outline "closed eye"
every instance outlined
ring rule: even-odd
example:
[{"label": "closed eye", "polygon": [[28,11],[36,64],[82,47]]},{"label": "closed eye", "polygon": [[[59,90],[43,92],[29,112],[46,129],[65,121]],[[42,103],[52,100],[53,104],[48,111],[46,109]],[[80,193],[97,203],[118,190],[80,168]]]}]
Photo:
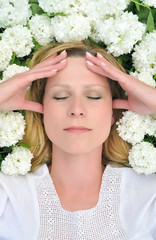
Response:
[{"label": "closed eye", "polygon": [[101,97],[92,97],[88,96],[89,99],[96,100],[101,99]]},{"label": "closed eye", "polygon": [[[68,98],[69,97],[54,97],[55,100],[64,100]],[[97,100],[101,99],[101,97],[93,97],[87,96],[88,99]]]},{"label": "closed eye", "polygon": [[52,97],[56,100],[63,100],[69,98],[67,97]]}]

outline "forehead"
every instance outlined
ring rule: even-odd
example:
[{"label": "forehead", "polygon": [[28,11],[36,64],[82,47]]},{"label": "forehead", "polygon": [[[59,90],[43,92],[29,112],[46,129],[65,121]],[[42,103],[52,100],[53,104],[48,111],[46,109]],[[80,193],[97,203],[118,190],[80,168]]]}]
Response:
[{"label": "forehead", "polygon": [[80,85],[99,85],[103,86],[108,87],[108,83],[107,78],[98,74],[94,73],[87,68],[86,59],[82,57],[68,57],[67,60],[67,65],[64,69],[60,71],[53,77],[48,78],[47,85],[50,87],[60,85],[69,85],[74,87]]}]

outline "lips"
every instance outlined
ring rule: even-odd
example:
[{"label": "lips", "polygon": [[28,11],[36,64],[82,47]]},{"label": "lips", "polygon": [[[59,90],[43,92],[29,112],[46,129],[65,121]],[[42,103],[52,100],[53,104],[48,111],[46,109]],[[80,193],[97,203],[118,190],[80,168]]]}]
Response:
[{"label": "lips", "polygon": [[81,133],[90,131],[92,130],[83,126],[73,126],[63,129],[68,132],[79,133]]}]

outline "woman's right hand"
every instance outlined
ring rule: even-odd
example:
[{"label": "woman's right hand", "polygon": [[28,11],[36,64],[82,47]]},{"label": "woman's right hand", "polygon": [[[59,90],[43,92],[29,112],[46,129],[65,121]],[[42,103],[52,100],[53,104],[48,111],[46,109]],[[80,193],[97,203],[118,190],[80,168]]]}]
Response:
[{"label": "woman's right hand", "polygon": [[43,108],[42,104],[26,100],[25,97],[26,88],[31,85],[32,82],[38,79],[46,78],[51,77],[56,75],[58,71],[64,69],[67,64],[66,58],[67,54],[65,50],[59,55],[55,54],[48,58],[44,61],[38,64],[33,68],[26,72],[14,75],[13,77],[1,83],[0,84],[0,109],[1,111],[22,110],[28,110],[43,113]]}]

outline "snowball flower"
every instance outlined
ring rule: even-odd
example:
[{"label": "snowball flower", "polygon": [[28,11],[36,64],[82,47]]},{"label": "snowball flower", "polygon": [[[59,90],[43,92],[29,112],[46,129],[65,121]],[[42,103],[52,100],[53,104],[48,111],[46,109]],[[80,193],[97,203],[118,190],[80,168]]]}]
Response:
[{"label": "snowball flower", "polygon": [[66,17],[64,16],[55,16],[55,17],[51,19],[51,22],[53,27],[54,35],[57,41],[60,42],[76,41],[80,41],[86,39],[90,34],[91,29],[89,20],[88,18],[81,15],[75,14],[73,14]]},{"label": "snowball flower", "polygon": [[141,142],[144,138],[145,134],[147,134],[147,128],[150,127],[151,119],[149,115],[142,115],[129,111],[125,111],[127,112],[123,112],[123,116],[116,124],[118,125],[117,129],[119,133],[119,136],[124,140],[134,145],[135,144]]},{"label": "snowball flower", "polygon": [[7,43],[6,41],[2,40],[0,42],[0,71],[3,71],[8,65],[12,57],[12,51],[10,47]]},{"label": "snowball flower", "polygon": [[0,27],[5,28],[19,24],[24,25],[26,25],[28,20],[32,14],[30,7],[29,1],[27,0],[0,0]]},{"label": "snowball flower", "polygon": [[141,81],[153,87],[156,87],[156,82],[153,78],[153,76],[150,72],[146,71],[143,71],[139,73],[136,71],[137,72],[132,72],[129,74],[135,77]]},{"label": "snowball flower", "polygon": [[154,0],[142,0],[142,4],[143,3],[151,7],[155,7],[156,9],[156,1]]},{"label": "snowball flower", "polygon": [[25,66],[26,67],[22,66],[21,66],[14,64],[10,65],[5,69],[5,71],[3,73],[3,78],[1,82],[2,82],[12,77],[16,74],[28,71],[29,69],[29,68]]},{"label": "snowball flower", "polygon": [[151,114],[150,117],[150,121],[148,121],[146,133],[151,136],[154,136],[156,139],[156,114]]},{"label": "snowball flower", "polygon": [[121,15],[115,18],[111,17],[110,18],[103,21],[96,22],[95,29],[97,31],[100,41],[104,42],[107,46],[108,51],[114,55],[116,58],[120,55],[130,53],[134,45],[137,41],[142,39],[143,34],[144,34],[146,29],[146,25],[139,22],[137,16],[130,12],[126,12]]},{"label": "snowball flower", "polygon": [[74,2],[76,1],[72,0],[45,0],[47,1],[43,0],[38,0],[39,4],[39,5],[43,10],[49,14],[54,13],[63,13],[67,14],[71,12],[71,8],[75,7],[74,6]]},{"label": "snowball flower", "polygon": [[140,173],[144,173],[146,175],[156,173],[156,149],[151,143],[147,142],[141,142],[132,147],[132,148],[129,152],[129,162],[130,164],[136,172],[140,174]]},{"label": "snowball flower", "polygon": [[3,33],[2,38],[4,40],[8,43],[11,48],[14,53],[15,51],[16,56],[19,57],[23,57],[29,55],[31,51],[32,47],[34,47],[34,46],[32,38],[31,31],[26,27],[20,26],[22,25],[17,25],[17,26],[10,28],[6,29]]},{"label": "snowball flower", "polygon": [[37,42],[41,45],[45,45],[52,41],[54,36],[53,35],[53,27],[52,27],[50,18],[46,16],[36,15],[34,16],[33,16],[29,22],[31,32]]},{"label": "snowball flower", "polygon": [[133,64],[138,72],[147,71],[154,75],[156,74],[156,30],[151,33],[146,34],[143,38],[140,44],[135,46],[134,51],[134,52],[132,55],[133,60]]},{"label": "snowball flower", "polygon": [[17,142],[23,138],[25,126],[25,121],[23,115],[18,112],[11,112],[13,111],[8,112],[4,112],[0,111],[0,147],[8,147],[17,143]]},{"label": "snowball flower", "polygon": [[111,16],[115,15],[117,16],[121,15],[122,12],[126,9],[130,2],[130,0],[110,0],[112,1],[106,0],[99,0],[98,3],[98,5],[97,9],[100,16],[102,18],[106,16]]},{"label": "snowball flower", "polygon": [[22,175],[26,175],[29,170],[30,172],[31,164],[31,160],[33,157],[33,155],[30,151],[30,150],[20,146],[16,146],[15,148],[14,146],[13,152],[8,154],[2,162],[1,169],[1,171],[5,173],[6,174],[14,176]]}]

